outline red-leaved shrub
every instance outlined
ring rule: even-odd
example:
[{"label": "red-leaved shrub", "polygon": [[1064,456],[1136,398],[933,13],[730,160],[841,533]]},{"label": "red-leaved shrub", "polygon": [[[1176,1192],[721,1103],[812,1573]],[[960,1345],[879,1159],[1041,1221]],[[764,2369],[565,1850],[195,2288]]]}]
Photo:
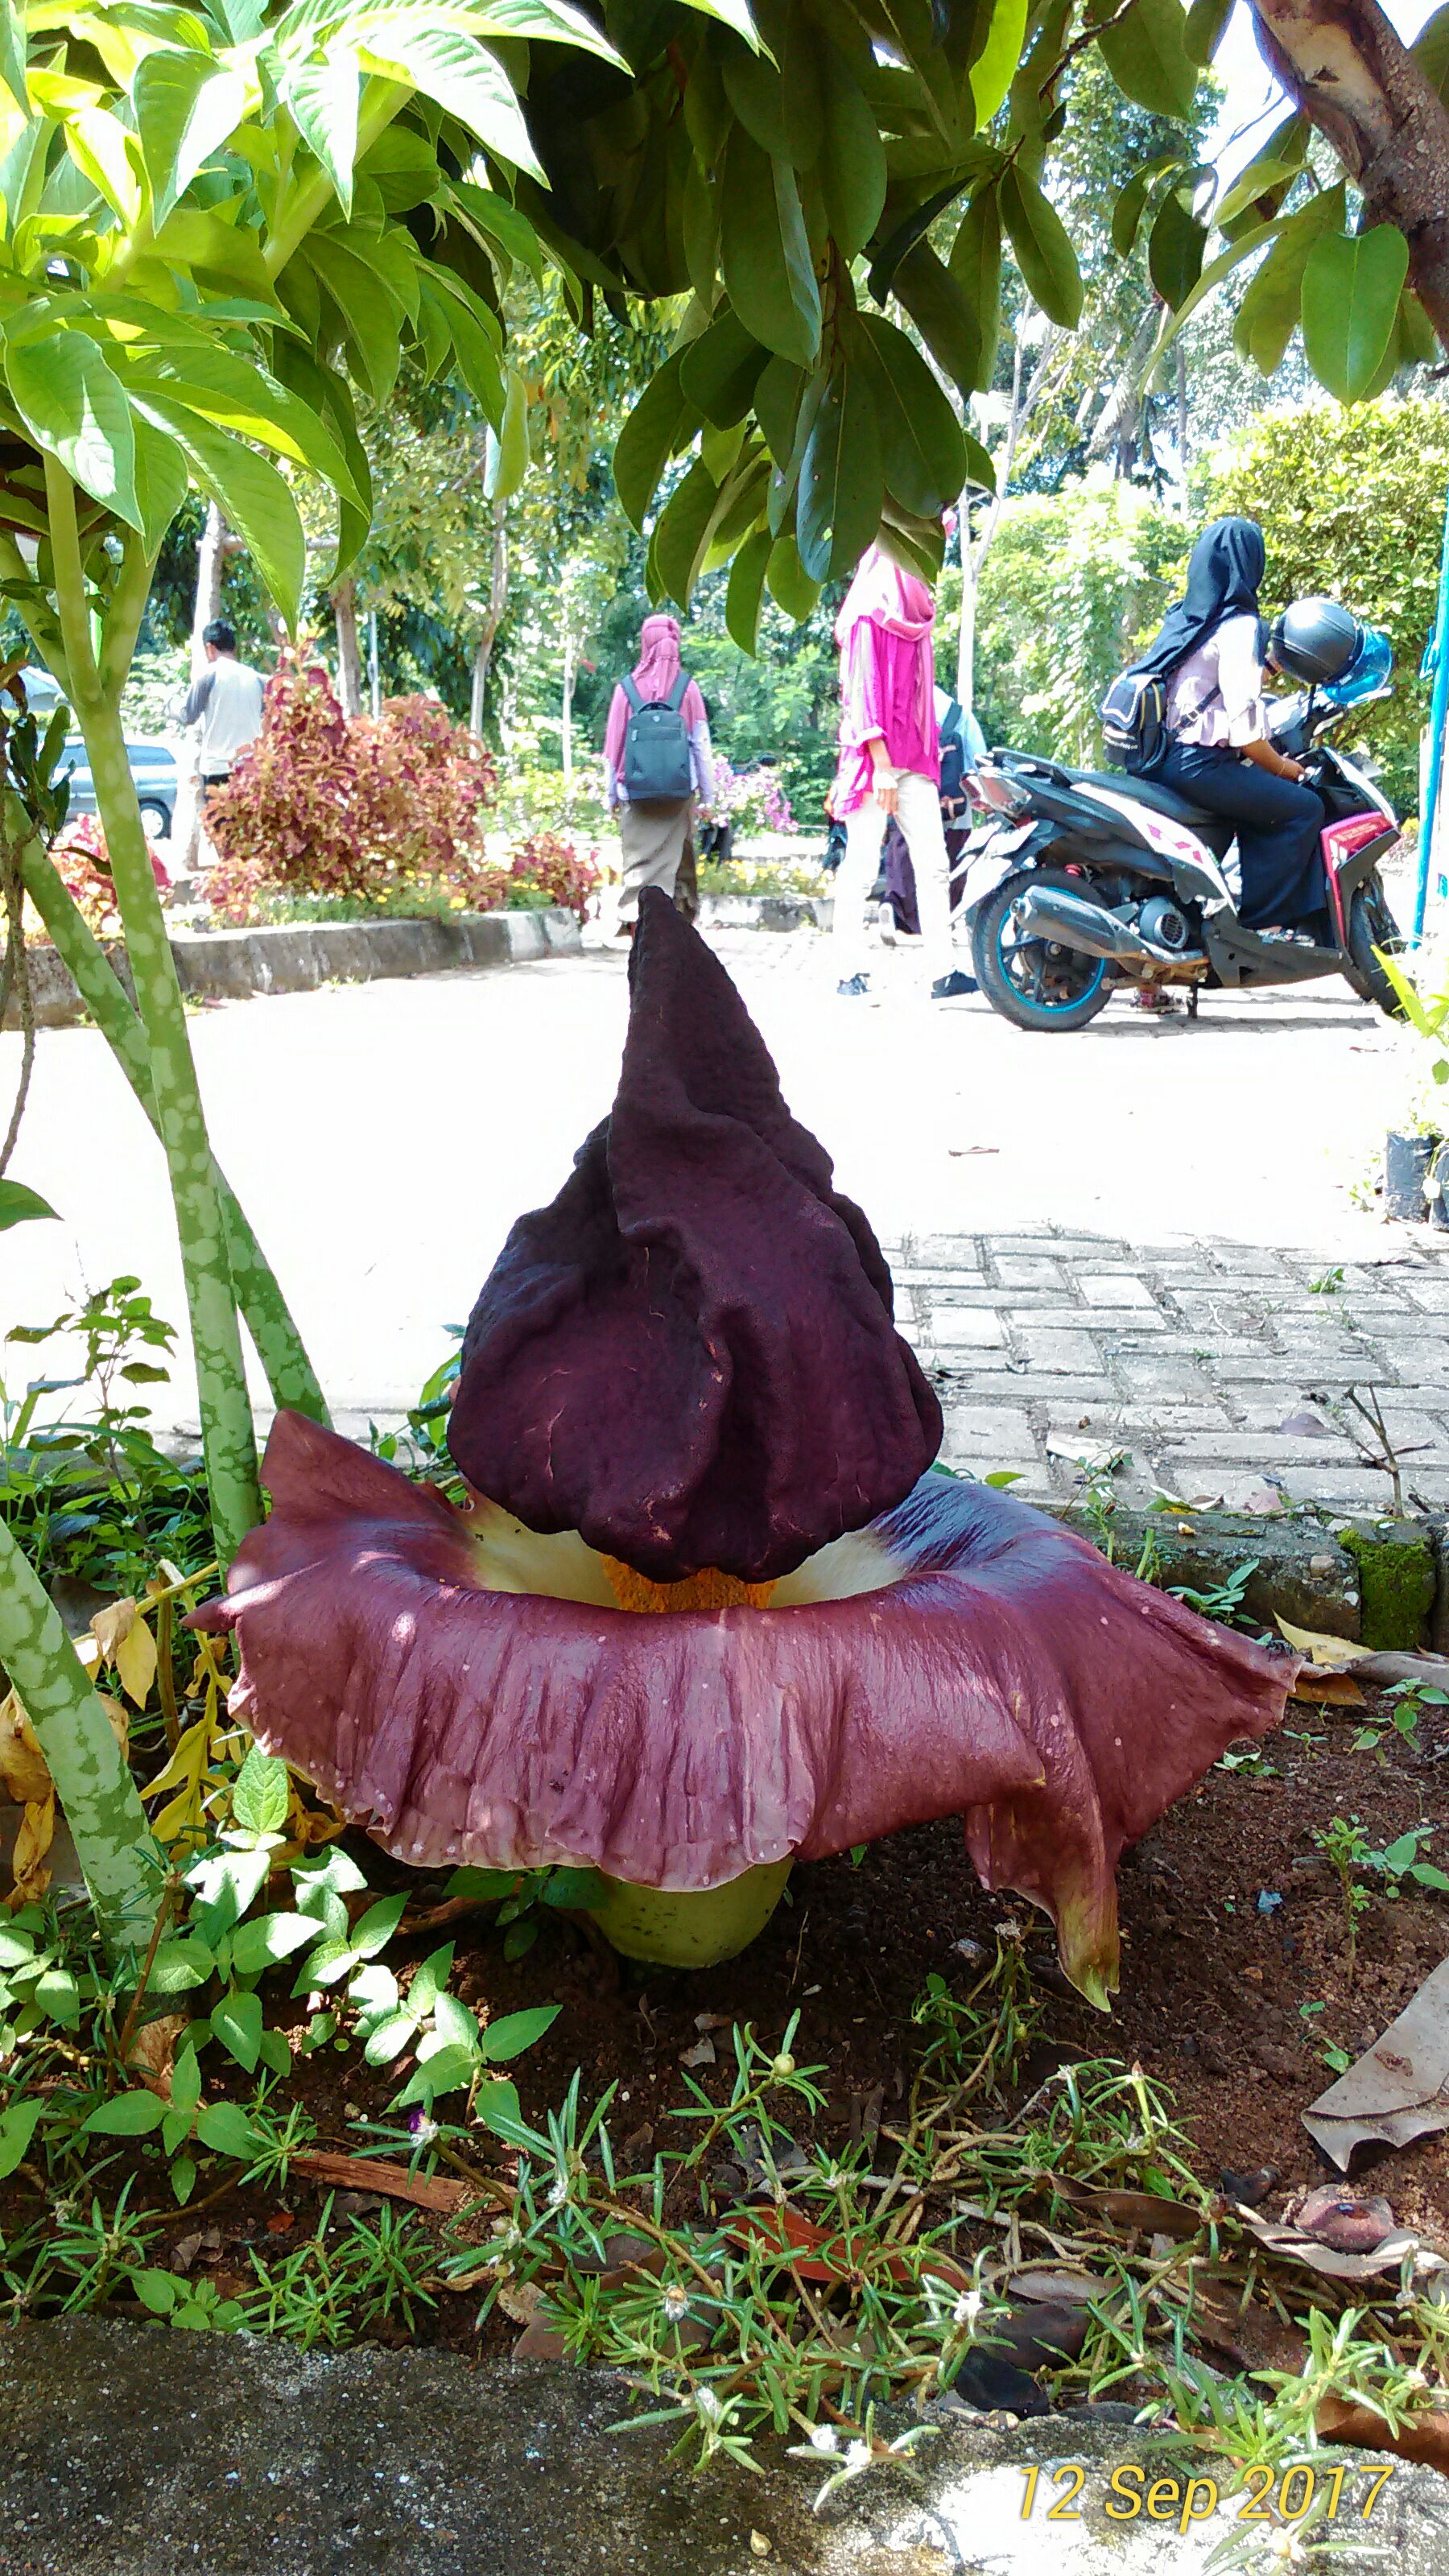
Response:
[{"label": "red-leaved shrub", "polygon": [[229,782],[208,800],[207,831],[223,862],[210,884],[215,909],[249,905],[262,888],[382,900],[415,885],[439,886],[465,875],[482,855],[482,820],[497,783],[491,756],[442,706],[417,696],[387,701],[379,718],[344,719],[325,673],[284,667],[268,684],[262,733],[235,762]]},{"label": "red-leaved shrub", "polygon": [[498,783],[491,754],[438,703],[415,695],[385,702],[380,718],[344,719],[325,672],[288,666],[269,681],[262,734],[237,760],[226,788],[214,792],[207,808],[207,832],[220,855],[206,886],[215,917],[240,926],[265,912],[268,895],[339,896],[394,909],[411,894],[470,910],[495,910],[537,894],[583,918],[600,873],[595,852],[581,859],[570,839],[547,831],[513,845],[506,862],[487,856],[484,821]]}]

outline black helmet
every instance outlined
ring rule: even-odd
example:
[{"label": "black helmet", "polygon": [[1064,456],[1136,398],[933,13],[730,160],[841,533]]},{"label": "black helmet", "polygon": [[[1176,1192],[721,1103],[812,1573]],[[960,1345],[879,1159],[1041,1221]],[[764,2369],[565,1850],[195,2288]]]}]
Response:
[{"label": "black helmet", "polygon": [[1341,603],[1325,597],[1311,597],[1294,603],[1274,622],[1269,639],[1269,655],[1279,669],[1310,686],[1330,684],[1340,679],[1362,646],[1363,631],[1358,620]]}]

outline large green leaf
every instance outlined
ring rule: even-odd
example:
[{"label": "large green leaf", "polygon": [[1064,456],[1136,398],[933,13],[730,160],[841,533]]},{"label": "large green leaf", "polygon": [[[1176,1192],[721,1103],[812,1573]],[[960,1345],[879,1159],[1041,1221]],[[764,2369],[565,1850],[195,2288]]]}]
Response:
[{"label": "large green leaf", "polygon": [[1180,307],[1196,285],[1201,274],[1207,239],[1206,227],[1194,215],[1184,186],[1169,187],[1152,227],[1148,247],[1149,272],[1154,286],[1166,305],[1173,311]]},{"label": "large green leaf", "polygon": [[1423,26],[1411,49],[1421,67],[1445,104],[1449,106],[1449,0],[1445,0],[1445,4],[1436,9]]},{"label": "large green leaf", "polygon": [[[1309,254],[1321,233],[1343,225],[1346,197],[1343,183],[1315,195],[1303,209],[1277,224],[1271,247],[1251,279],[1241,301],[1234,327],[1234,340],[1240,354],[1250,358],[1264,376],[1273,374],[1281,363],[1300,317],[1303,275]],[[1244,249],[1245,242],[1234,243],[1235,252]]]},{"label": "large green leaf", "polygon": [[351,216],[361,80],[356,58],[343,53],[314,60],[283,63],[278,74],[278,92],[303,139],[329,176],[344,213]]},{"label": "large green leaf", "polygon": [[245,113],[247,89],[241,77],[200,52],[176,52],[158,47],[142,56],[131,86],[131,99],[152,196],[154,221],[159,226],[208,159],[224,147]]},{"label": "large green leaf", "polygon": [[820,585],[805,572],[793,532],[787,531],[779,536],[772,548],[767,569],[767,579],[770,593],[782,610],[798,625],[811,615],[820,594]]},{"label": "large green leaf", "polygon": [[1187,21],[1178,0],[1134,0],[1124,15],[1099,33],[1098,44],[1118,87],[1131,100],[1157,114],[1182,120],[1191,115],[1199,76],[1198,65],[1189,54]]},{"label": "large green leaf", "polygon": [[641,531],[665,466],[675,446],[677,434],[688,410],[680,381],[683,352],[675,352],[654,375],[632,408],[617,439],[613,461],[615,487],[622,508],[635,529]]},{"label": "large green leaf", "polygon": [[224,518],[245,543],[289,630],[297,625],[306,565],[305,537],[291,489],[279,471],[240,440],[154,390],[138,390],[134,398],[137,411],[173,437],[186,456],[195,481],[214,499]]},{"label": "large green leaf", "polygon": [[345,332],[350,364],[358,379],[377,402],[386,401],[393,390],[401,362],[403,309],[386,278],[351,244],[326,231],[316,231],[308,239],[304,257],[327,288]]},{"label": "large green leaf", "polygon": [[367,21],[367,41],[358,54],[367,68],[409,83],[459,121],[496,157],[542,180],[543,175],[514,91],[497,57],[475,37],[435,22],[421,8]]},{"label": "large green leaf", "polygon": [[37,1192],[14,1180],[0,1178],[0,1232],[22,1222],[45,1219],[56,1220],[56,1211]]},{"label": "large green leaf", "polygon": [[124,378],[133,389],[146,384],[209,419],[314,470],[332,489],[360,504],[363,498],[350,466],[328,428],[307,403],[253,361],[247,361],[220,347],[200,345],[129,362]]},{"label": "large green leaf", "polygon": [[1180,155],[1161,155],[1137,169],[1120,189],[1114,201],[1111,222],[1112,247],[1119,258],[1126,258],[1133,249],[1151,190],[1164,173],[1179,166]]},{"label": "large green leaf", "polygon": [[861,313],[857,321],[857,345],[870,375],[881,437],[885,484],[907,510],[923,515],[939,514],[960,492],[966,480],[966,449],[961,427],[944,392],[912,342],[884,318]]},{"label": "large green leaf", "polygon": [[685,397],[715,427],[729,427],[743,419],[750,410],[756,384],[766,364],[767,354],[745,329],[733,311],[726,307],[698,339],[690,343],[682,353],[680,380]]},{"label": "large green leaf", "polygon": [[787,466],[793,453],[801,400],[807,380],[805,371],[779,358],[771,358],[760,377],[754,390],[754,413],[776,465]]},{"label": "large green leaf", "polygon": [[837,47],[822,37],[819,45],[823,127],[817,166],[819,181],[832,236],[845,257],[854,257],[868,244],[880,221],[888,183],[886,153],[879,126],[849,65]]},{"label": "large green leaf", "polygon": [[765,579],[774,541],[767,527],[761,527],[748,536],[735,557],[730,574],[726,597],[725,617],[728,633],[741,650],[752,657],[756,654]]},{"label": "large green leaf", "polygon": [[1186,15],[1184,39],[1189,58],[1195,64],[1204,68],[1212,62],[1224,35],[1236,0],[1192,0]]},{"label": "large green leaf", "polygon": [[1069,329],[1076,329],[1083,303],[1083,285],[1072,243],[1059,216],[1031,177],[1014,164],[1004,169],[999,185],[1002,216],[1021,275],[1034,301],[1050,319]]},{"label": "large green leaf", "polygon": [[995,370],[1001,308],[1001,229],[999,203],[993,183],[978,189],[963,215],[950,253],[949,269],[975,315],[978,339],[977,376],[979,386],[990,386]]},{"label": "large green leaf", "polygon": [[486,308],[466,292],[460,281],[440,269],[425,266],[420,283],[419,323],[425,328],[431,319],[451,342],[453,356],[461,377],[495,432],[502,429],[505,400],[504,378],[496,346],[496,326]]},{"label": "large green leaf", "polygon": [[147,551],[154,555],[185,500],[190,481],[186,461],[176,442],[142,418],[133,418],[135,446],[135,487]]},{"label": "large green leaf", "polygon": [[787,122],[784,88],[779,69],[756,52],[731,48],[727,52],[721,43],[721,71],[725,93],[738,119],[766,155],[787,160],[793,159]]},{"label": "large green leaf", "polygon": [[26,78],[25,8],[14,0],[0,0],[0,80],[9,91],[18,106],[29,116],[31,107]]},{"label": "large green leaf", "polygon": [[698,572],[708,548],[712,530],[722,507],[722,492],[703,462],[697,460],[671,497],[656,527],[654,546],[657,569],[667,595],[687,609]]},{"label": "large green leaf", "polygon": [[496,435],[490,427],[487,443],[487,466],[485,474],[485,496],[492,501],[505,501],[523,486],[530,458],[527,418],[527,395],[523,380],[517,369],[508,369],[502,421]]},{"label": "large green leaf", "polygon": [[984,39],[971,64],[969,84],[977,129],[986,128],[1005,100],[1021,60],[1028,19],[1028,0],[990,0],[989,17]]},{"label": "large green leaf", "polygon": [[123,386],[96,344],[81,332],[54,328],[43,337],[9,343],[4,360],[12,398],[23,422],[40,447],[59,459],[76,484],[139,531],[143,525],[134,482],[135,447],[130,406]]},{"label": "large green leaf", "polygon": [[767,349],[801,365],[814,358],[820,335],[821,306],[794,174],[789,163],[769,157],[738,123],[730,134],[722,169],[721,264],[731,303],[744,327]]},{"label": "large green leaf", "polygon": [[967,395],[982,383],[981,333],[976,311],[960,284],[924,240],[913,247],[895,271],[894,291],[944,373]]},{"label": "large green leaf", "polygon": [[797,510],[797,542],[803,568],[813,580],[839,579],[850,573],[879,528],[884,486],[881,433],[875,405],[871,372],[842,359],[833,371],[807,441],[802,462]]},{"label": "large green leaf", "polygon": [[1303,272],[1301,311],[1305,352],[1316,378],[1343,403],[1358,402],[1372,389],[1395,329],[1400,296],[1407,276],[1408,244],[1398,227],[1380,224],[1357,236],[1336,232],[1323,236],[1310,249]]}]

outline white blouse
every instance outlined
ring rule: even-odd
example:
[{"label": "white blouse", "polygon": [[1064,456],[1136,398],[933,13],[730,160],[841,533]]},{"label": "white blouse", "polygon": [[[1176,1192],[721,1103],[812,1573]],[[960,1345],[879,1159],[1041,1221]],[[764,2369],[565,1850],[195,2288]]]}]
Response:
[{"label": "white blouse", "polygon": [[1183,745],[1240,747],[1266,737],[1266,713],[1262,698],[1263,669],[1258,648],[1259,625],[1256,616],[1245,613],[1227,617],[1172,675],[1168,691],[1167,718],[1170,734]]}]

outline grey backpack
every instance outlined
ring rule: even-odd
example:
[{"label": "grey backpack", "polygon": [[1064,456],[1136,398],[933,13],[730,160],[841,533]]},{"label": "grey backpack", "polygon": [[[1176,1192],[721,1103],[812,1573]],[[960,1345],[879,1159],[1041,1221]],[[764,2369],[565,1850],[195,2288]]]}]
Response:
[{"label": "grey backpack", "polygon": [[681,670],[666,700],[644,702],[631,675],[621,682],[630,708],[623,750],[622,781],[628,802],[644,805],[682,802],[691,795],[693,783],[688,733],[681,711],[689,677]]}]

